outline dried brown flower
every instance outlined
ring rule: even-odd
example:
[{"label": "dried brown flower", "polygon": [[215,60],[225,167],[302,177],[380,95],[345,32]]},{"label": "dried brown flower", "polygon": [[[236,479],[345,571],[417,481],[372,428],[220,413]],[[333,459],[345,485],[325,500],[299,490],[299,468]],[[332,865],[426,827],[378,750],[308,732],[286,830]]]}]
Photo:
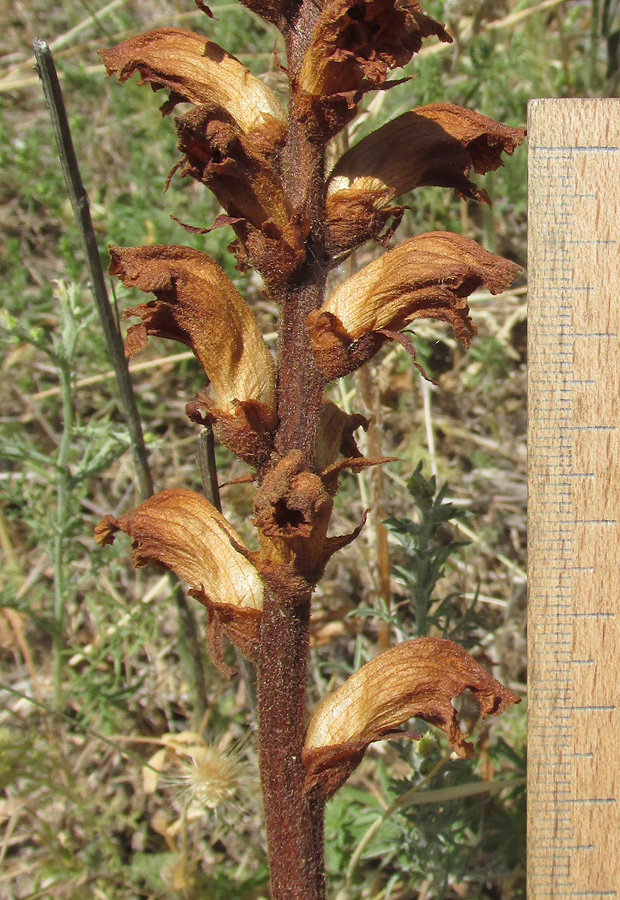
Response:
[{"label": "dried brown flower", "polygon": [[131,358],[145,346],[149,335],[173,339],[190,347],[208,376],[214,399],[202,394],[186,408],[188,416],[198,422],[211,422],[222,442],[253,465],[271,453],[273,433],[277,424],[275,409],[275,369],[273,361],[251,311],[228,277],[206,254],[183,246],[149,246],[136,248],[110,248],[111,260],[110,272],[118,276],[124,285],[155,294],[157,299],[126,310],[122,317],[139,316],[142,322],[129,328],[125,344],[127,357]]},{"label": "dried brown flower", "polygon": [[198,105],[205,104],[219,109],[226,115],[231,116],[246,135],[267,126],[281,134],[286,125],[286,114],[275,95],[260,79],[254,77],[239,61],[216,44],[193,32],[175,28],[162,28],[132,37],[113,48],[99,51],[108,74],[117,74],[120,81],[124,82],[136,72],[140,73],[143,83],[150,83],[154,91],[162,88],[170,90],[169,101],[161,108],[164,114],[169,114],[178,102],[187,101]]},{"label": "dried brown flower", "polygon": [[175,120],[179,141],[179,148],[185,155],[178,169],[182,176],[191,176],[211,189],[229,216],[245,218],[249,224],[260,229],[268,220],[284,230],[291,219],[291,211],[285,199],[280,179],[271,162],[267,160],[259,143],[251,135],[246,135],[231,117],[202,105]]},{"label": "dried brown flower", "polygon": [[421,318],[435,318],[450,323],[457,338],[468,346],[476,330],[469,316],[467,296],[482,285],[495,295],[506,289],[514,279],[520,267],[483,249],[473,241],[456,234],[445,232],[434,232],[417,236],[396,247],[365,267],[338,287],[318,310],[310,314],[307,324],[319,367],[328,380],[341,376],[367,361],[387,339],[415,320]]},{"label": "dried brown flower", "polygon": [[335,254],[354,248],[370,238],[378,239],[389,220],[402,215],[403,208],[389,206],[397,197],[419,186],[430,185],[453,188],[462,196],[489,203],[488,194],[469,180],[470,169],[481,175],[502,165],[502,152],[512,154],[525,138],[525,129],[505,126],[472,111],[450,104],[432,104],[417,108],[398,117],[370,134],[342,156],[330,175],[327,184],[327,212],[330,250]]},{"label": "dried brown flower", "polygon": [[122,531],[132,538],[134,566],[140,567],[150,563],[173,572],[190,586],[189,593],[203,604],[209,612],[209,625],[207,635],[214,663],[230,675],[222,659],[221,636],[222,630],[247,656],[252,656],[258,632],[264,592],[263,584],[240,538],[224,517],[202,496],[192,491],[177,489],[159,492],[132,511],[117,518],[111,515],[104,517],[95,530],[95,538],[101,546],[112,543],[117,532]]},{"label": "dried brown flower", "polygon": [[404,734],[397,730],[412,717],[420,718],[444,730],[455,753],[462,757],[472,756],[473,749],[462,732],[456,711],[451,701],[468,688],[474,693],[479,704],[482,717],[501,713],[521,699],[492,677],[463,649],[451,641],[434,638],[422,638],[405,642],[381,654],[357,671],[336,691],[323,700],[314,713],[308,726],[302,758],[307,771],[305,790],[315,792],[324,798],[332,795],[360,762],[366,749],[372,742]]},{"label": "dried brown flower", "polygon": [[125,310],[123,317],[138,316],[143,321],[129,329],[126,341],[126,354],[130,359],[146,345],[148,334],[180,341],[191,348],[209,378],[217,407],[224,411],[233,412],[236,404],[251,401],[261,403],[273,410],[275,403],[275,380],[274,363],[249,307],[220,267],[205,254],[184,246],[146,246],[129,248],[111,247],[111,274],[117,275],[125,286],[156,294],[156,300]]},{"label": "dried brown flower", "polygon": [[453,40],[440,24],[424,13],[416,0],[332,0],[324,7],[313,33],[312,40],[303,62],[293,98],[295,116],[307,123],[323,140],[333,136],[355,115],[357,104],[365,91],[383,86],[389,70],[404,66],[421,47],[423,39],[432,35],[447,43]]},{"label": "dried brown flower", "polygon": [[361,456],[353,437],[353,431],[361,427],[366,430],[369,424],[368,420],[360,414],[348,414],[331,401],[324,397],[321,409],[316,442],[314,465],[318,471],[322,471],[335,462],[341,452],[347,459]]}]

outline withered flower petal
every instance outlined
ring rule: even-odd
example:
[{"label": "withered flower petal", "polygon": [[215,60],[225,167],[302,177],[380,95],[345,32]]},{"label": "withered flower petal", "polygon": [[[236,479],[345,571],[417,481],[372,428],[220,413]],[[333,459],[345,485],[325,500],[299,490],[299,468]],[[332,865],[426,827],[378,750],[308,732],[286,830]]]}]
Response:
[{"label": "withered flower petal", "polygon": [[305,468],[302,451],[292,450],[267,473],[254,497],[255,524],[259,532],[261,550],[259,567],[264,565],[286,567],[297,573],[314,575],[323,564],[323,552],[333,504],[333,500],[326,490],[320,477]]},{"label": "withered flower petal", "polygon": [[284,228],[291,219],[291,212],[284,195],[280,179],[272,164],[263,153],[263,147],[255,141],[252,134],[246,135],[231,118],[202,104],[174,121],[179,139],[178,147],[185,156],[178,169],[181,176],[191,176],[211,189],[229,216],[244,218],[258,229],[269,220]]},{"label": "withered flower petal", "polygon": [[384,330],[398,331],[418,318],[433,318],[450,323],[457,338],[468,346],[476,330],[469,316],[467,297],[479,287],[485,287],[494,295],[508,287],[520,269],[518,265],[486,251],[473,241],[450,232],[433,232],[415,237],[386,253],[341,284],[319,309],[310,314],[307,324],[318,365],[328,380],[341,376],[366,362],[388,338]]},{"label": "withered flower petal", "polygon": [[424,38],[434,35],[444,42],[451,42],[452,38],[440,24],[424,13],[416,0],[332,0],[323,9],[314,31],[312,42],[304,59],[293,98],[295,113],[299,118],[312,120],[313,116],[323,129],[322,137],[326,139],[332,136],[355,115],[355,109],[364,91],[383,87],[389,70],[406,65],[414,53],[418,52]]},{"label": "withered flower petal", "polygon": [[234,229],[242,245],[242,250],[271,287],[289,276],[305,260],[305,243],[309,227],[303,216],[295,215],[285,197],[275,163],[265,151],[266,130],[246,136],[230,118],[203,105],[174,120],[180,140],[178,146],[185,156],[173,171],[179,171],[182,176],[190,176],[204,184],[213,192],[228,215],[228,221]]},{"label": "withered flower petal", "polygon": [[338,481],[341,474],[346,470],[358,473],[367,468],[388,463],[397,461],[399,457],[363,457],[361,454],[356,456],[341,459],[333,463],[324,469],[320,474],[321,479],[327,491],[332,495],[336,493],[338,486]]},{"label": "withered flower petal", "polygon": [[170,90],[170,101],[162,107],[165,114],[170,112],[179,101],[214,105],[230,115],[244,132],[248,133],[269,123],[282,131],[286,124],[286,113],[274,93],[259,79],[253,76],[239,61],[216,44],[193,32],[175,28],[162,28],[132,37],[113,48],[99,51],[109,76],[115,72],[122,83],[138,71],[144,83],[150,83],[154,91],[162,88]]},{"label": "withered flower petal", "polygon": [[241,3],[257,15],[281,29],[287,24],[284,15],[284,10],[286,6],[285,0],[240,0]]},{"label": "withered flower petal", "polygon": [[207,254],[182,246],[147,246],[130,248],[110,247],[111,261],[110,272],[119,277],[124,285],[155,294],[156,300],[125,311],[124,316],[139,316],[143,322],[130,328],[126,342],[126,354],[131,357],[145,346],[149,334],[181,341],[192,349],[210,380],[217,406],[225,411],[234,411],[236,402],[257,401],[273,408],[275,404],[275,366],[250,309],[227,276]]},{"label": "withered flower petal", "polygon": [[254,566],[238,548],[243,548],[243,542],[225,518],[201,494],[183,489],[164,490],[153,496],[132,511],[117,518],[111,515],[104,517],[95,530],[95,538],[100,545],[111,544],[118,530],[128,534],[133,541],[133,564],[138,567],[151,563],[172,571],[196,592],[203,591],[215,603],[260,610],[263,602],[263,586]]},{"label": "withered flower petal", "polygon": [[267,462],[273,451],[273,438],[277,423],[277,415],[272,408],[261,402],[252,400],[235,402],[232,409],[224,410],[203,393],[199,393],[185,408],[186,414],[190,420],[202,425],[211,424],[220,443],[228,447],[231,451],[251,465],[258,468]]},{"label": "withered flower petal", "polygon": [[468,179],[471,169],[480,174],[497,169],[502,163],[502,152],[512,154],[525,138],[525,129],[505,126],[472,111],[450,104],[432,104],[411,110],[388,123],[366,137],[342,156],[329,177],[327,189],[327,214],[330,233],[330,248],[334,254],[351,249],[380,233],[389,219],[399,208],[389,209],[389,205],[394,199],[419,186],[430,185],[455,188],[462,196],[489,203],[488,195]]},{"label": "withered flower petal", "polygon": [[502,713],[520,699],[492,677],[463,649],[451,641],[434,638],[421,638],[403,643],[381,654],[358,670],[337,690],[322,701],[311,718],[306,734],[302,757],[307,773],[305,789],[325,798],[332,795],[360,762],[369,743],[399,734],[397,730],[412,717],[420,718],[444,730],[454,751],[461,757],[470,757],[474,751],[461,730],[456,710],[451,701],[468,688],[476,695],[482,717]]},{"label": "withered flower petal", "polygon": [[204,604],[210,614],[207,637],[214,661],[229,676],[230,671],[221,658],[221,648],[218,636],[223,631],[240,650],[250,657],[257,638],[264,593],[264,586],[240,538],[224,517],[202,496],[192,491],[176,489],[159,492],[132,511],[117,518],[111,515],[104,517],[95,530],[95,538],[101,546],[112,543],[117,532],[122,531],[132,538],[134,566],[140,567],[150,563],[173,572],[190,587],[190,594]]},{"label": "withered flower petal", "polygon": [[348,457],[361,457],[353,436],[353,431],[361,427],[367,430],[369,422],[362,414],[348,414],[327,398],[323,398],[318,426],[316,443],[314,464],[317,470],[324,470],[336,460],[341,453]]}]

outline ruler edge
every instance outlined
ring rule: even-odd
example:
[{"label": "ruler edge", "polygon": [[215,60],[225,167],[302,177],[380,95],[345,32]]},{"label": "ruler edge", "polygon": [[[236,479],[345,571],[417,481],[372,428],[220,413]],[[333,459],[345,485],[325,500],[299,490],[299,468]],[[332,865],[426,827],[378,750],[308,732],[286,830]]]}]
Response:
[{"label": "ruler edge", "polygon": [[[532,886],[531,859],[536,835],[532,835],[531,787],[535,777],[530,763],[530,723],[532,719],[532,699],[536,700],[534,672],[536,663],[532,653],[536,638],[530,627],[530,616],[532,609],[531,590],[532,552],[534,548],[531,527],[531,489],[533,481],[532,468],[533,461],[531,408],[532,372],[530,366],[533,334],[528,327],[528,373],[527,377],[528,417],[527,437],[528,443],[527,481],[528,493],[528,532],[527,541],[528,563],[528,593],[527,602],[528,624],[527,653],[528,701],[528,759],[527,788],[528,802],[526,819],[527,823],[527,870],[528,900],[540,900],[540,896],[549,897],[571,896],[571,892],[561,890],[559,885],[552,885],[553,890],[544,894],[529,892]],[[532,311],[539,302],[542,306],[543,296],[538,297],[532,289],[536,267],[532,244],[529,239],[532,219],[531,166],[537,148],[544,148],[538,137],[535,119],[541,107],[557,111],[570,109],[575,110],[591,110],[594,116],[599,109],[603,118],[616,119],[611,144],[620,143],[620,98],[541,98],[530,100],[527,106],[527,124],[529,140],[529,148],[527,168],[528,182],[527,210],[528,214],[528,325],[533,321]],[[595,149],[600,145],[598,141],[589,142],[586,135],[584,142],[574,146],[578,149]],[[601,897],[607,892],[594,890],[591,897]],[[620,885],[614,885],[616,896],[620,896]],[[609,121],[606,128],[609,132]]]}]

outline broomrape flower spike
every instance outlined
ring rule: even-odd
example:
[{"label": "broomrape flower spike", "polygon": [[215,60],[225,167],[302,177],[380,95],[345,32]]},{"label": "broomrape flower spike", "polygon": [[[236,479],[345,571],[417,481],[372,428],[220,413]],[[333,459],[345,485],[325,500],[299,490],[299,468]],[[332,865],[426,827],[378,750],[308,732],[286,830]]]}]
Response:
[{"label": "broomrape flower spike", "polygon": [[[227,52],[201,34],[169,27],[133,37],[100,53],[107,70],[122,82],[137,72],[152,89],[169,91],[161,112],[167,115],[181,102],[193,105],[174,120],[181,157],[171,169],[202,184],[217,197],[224,214],[192,232],[205,235],[214,227],[231,227],[235,237],[229,248],[242,272],[251,266],[262,275],[265,292],[279,308],[279,339],[275,364],[249,306],[219,266],[204,253],[181,246],[111,249],[111,271],[125,284],[155,297],[124,312],[138,321],[127,330],[126,354],[133,357],[153,334],[189,345],[206,374],[206,389],[187,403],[186,412],[192,422],[212,424],[216,437],[253,469],[255,549],[247,548],[223,515],[198,493],[167,489],[120,517],[106,516],[96,529],[96,539],[105,546],[121,531],[132,539],[134,565],[152,564],[174,571],[208,612],[207,645],[216,665],[228,676],[225,637],[256,666],[259,722],[258,745],[273,900],[324,900],[323,811],[325,803],[356,767],[370,743],[399,733],[407,719],[416,716],[444,730],[457,755],[473,753],[460,729],[451,700],[468,687],[477,696],[483,715],[502,713],[519,699],[484,671],[465,651],[449,641],[427,638],[401,643],[369,662],[319,704],[307,728],[306,689],[311,599],[328,557],[358,536],[366,518],[348,535],[330,534],[330,521],[341,475],[389,460],[362,457],[353,432],[369,425],[362,415],[343,411],[324,395],[326,383],[366,364],[388,340],[409,341],[400,331],[420,317],[446,321],[466,347],[477,332],[466,300],[480,286],[496,294],[506,290],[520,268],[455,233],[419,234],[379,256],[326,296],[327,275],[340,259],[365,242],[385,243],[397,230],[406,208],[396,201],[421,185],[443,186],[480,203],[490,199],[469,177],[494,170],[524,140],[525,130],[495,123],[472,111],[440,102],[415,108],[378,129],[342,155],[326,178],[325,144],[354,118],[363,95],[404,83],[388,76],[409,62],[427,39],[451,42],[450,34],[414,0],[241,0],[248,8],[280,29],[284,40],[289,91],[288,112],[270,89]],[[186,774],[189,784],[206,759],[197,751]]]}]

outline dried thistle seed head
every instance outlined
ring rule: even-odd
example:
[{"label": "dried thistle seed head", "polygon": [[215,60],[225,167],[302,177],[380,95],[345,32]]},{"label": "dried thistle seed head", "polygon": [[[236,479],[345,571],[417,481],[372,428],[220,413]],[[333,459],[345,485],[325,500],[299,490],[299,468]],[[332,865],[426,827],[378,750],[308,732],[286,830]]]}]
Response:
[{"label": "dried thistle seed head", "polygon": [[176,782],[181,785],[187,803],[195,804],[212,811],[217,811],[219,807],[233,803],[238,794],[243,772],[241,763],[234,751],[223,752],[214,746],[205,745],[195,748],[190,758],[180,764]]},{"label": "dried thistle seed head", "polygon": [[255,77],[236,59],[216,44],[193,32],[175,28],[162,28],[133,37],[99,53],[109,75],[117,74],[121,83],[139,71],[143,83],[151,83],[153,90],[166,89],[170,91],[169,101],[161,108],[164,114],[170,113],[176,104],[183,101],[214,106],[231,116],[243,132],[249,133],[267,126],[280,133],[284,131],[286,124],[286,113],[273,92],[265,84]]},{"label": "dried thistle seed head", "polygon": [[148,335],[170,338],[185,344],[192,349],[210,381],[216,406],[225,413],[235,413],[236,404],[251,401],[263,404],[271,410],[275,407],[275,369],[273,361],[249,307],[220,267],[204,253],[181,246],[149,246],[129,248],[110,247],[111,260],[110,273],[119,277],[124,285],[155,294],[157,300],[126,310],[123,316],[140,316],[141,323],[130,328],[126,340],[126,355],[131,358],[146,345]]},{"label": "dried thistle seed head", "polygon": [[415,237],[386,253],[340,285],[319,309],[309,316],[307,322],[313,348],[319,367],[328,380],[341,376],[367,361],[379,348],[384,341],[418,318],[431,318],[448,322],[452,327],[456,337],[468,346],[476,330],[469,316],[467,297],[479,287],[486,287],[493,295],[505,290],[514,279],[520,267],[483,249],[473,241],[456,234],[445,232],[434,232]]},{"label": "dried thistle seed head", "polygon": [[412,717],[420,718],[444,730],[455,753],[462,757],[472,756],[473,749],[462,732],[452,700],[468,688],[474,693],[479,704],[482,717],[501,713],[521,699],[488,674],[466,651],[450,641],[433,638],[422,638],[401,644],[383,653],[357,671],[336,691],[323,700],[311,718],[305,738],[302,758],[307,772],[305,791],[315,791],[319,796],[328,797],[344,782],[359,763],[371,742],[399,735],[398,729]]},{"label": "dried thistle seed head", "polygon": [[311,44],[304,59],[293,97],[295,116],[309,123],[316,135],[326,140],[338,132],[356,114],[356,106],[365,91],[383,86],[389,70],[404,66],[420,48],[424,38],[434,35],[447,42],[453,40],[440,24],[425,14],[416,0],[331,0],[325,7],[314,30]]},{"label": "dried thistle seed head", "polygon": [[237,534],[224,517],[203,496],[191,491],[176,489],[158,493],[132,511],[118,518],[111,515],[104,517],[95,530],[95,539],[102,546],[112,543],[117,532],[121,531],[132,537],[133,563],[137,568],[150,563],[173,572],[190,586],[190,593],[205,606],[209,614],[207,638],[214,662],[228,675],[232,673],[222,660],[221,633],[225,633],[242,652],[251,657],[257,639],[264,594],[263,584],[255,568],[249,560],[250,554]]},{"label": "dried thistle seed head", "polygon": [[497,169],[502,163],[502,152],[512,154],[525,138],[525,130],[502,125],[469,110],[449,104],[432,104],[407,112],[370,134],[341,157],[328,179],[327,190],[327,212],[330,250],[335,254],[354,248],[370,238],[377,237],[390,219],[403,211],[401,207],[388,208],[394,199],[422,184],[454,188],[460,195],[489,203],[488,195],[468,179],[471,169],[480,174]]},{"label": "dried thistle seed head", "polygon": [[231,740],[229,734],[225,734],[216,742],[207,740],[200,734],[189,731],[166,733],[157,738],[160,748],[151,756],[143,770],[143,784],[146,794],[153,794],[162,784],[170,786],[172,796],[183,809],[183,818],[171,824],[167,823],[163,832],[173,838],[184,821],[200,817],[208,813],[214,815],[220,822],[233,808],[238,812],[245,799],[248,786],[248,765],[244,758],[246,740]]}]

